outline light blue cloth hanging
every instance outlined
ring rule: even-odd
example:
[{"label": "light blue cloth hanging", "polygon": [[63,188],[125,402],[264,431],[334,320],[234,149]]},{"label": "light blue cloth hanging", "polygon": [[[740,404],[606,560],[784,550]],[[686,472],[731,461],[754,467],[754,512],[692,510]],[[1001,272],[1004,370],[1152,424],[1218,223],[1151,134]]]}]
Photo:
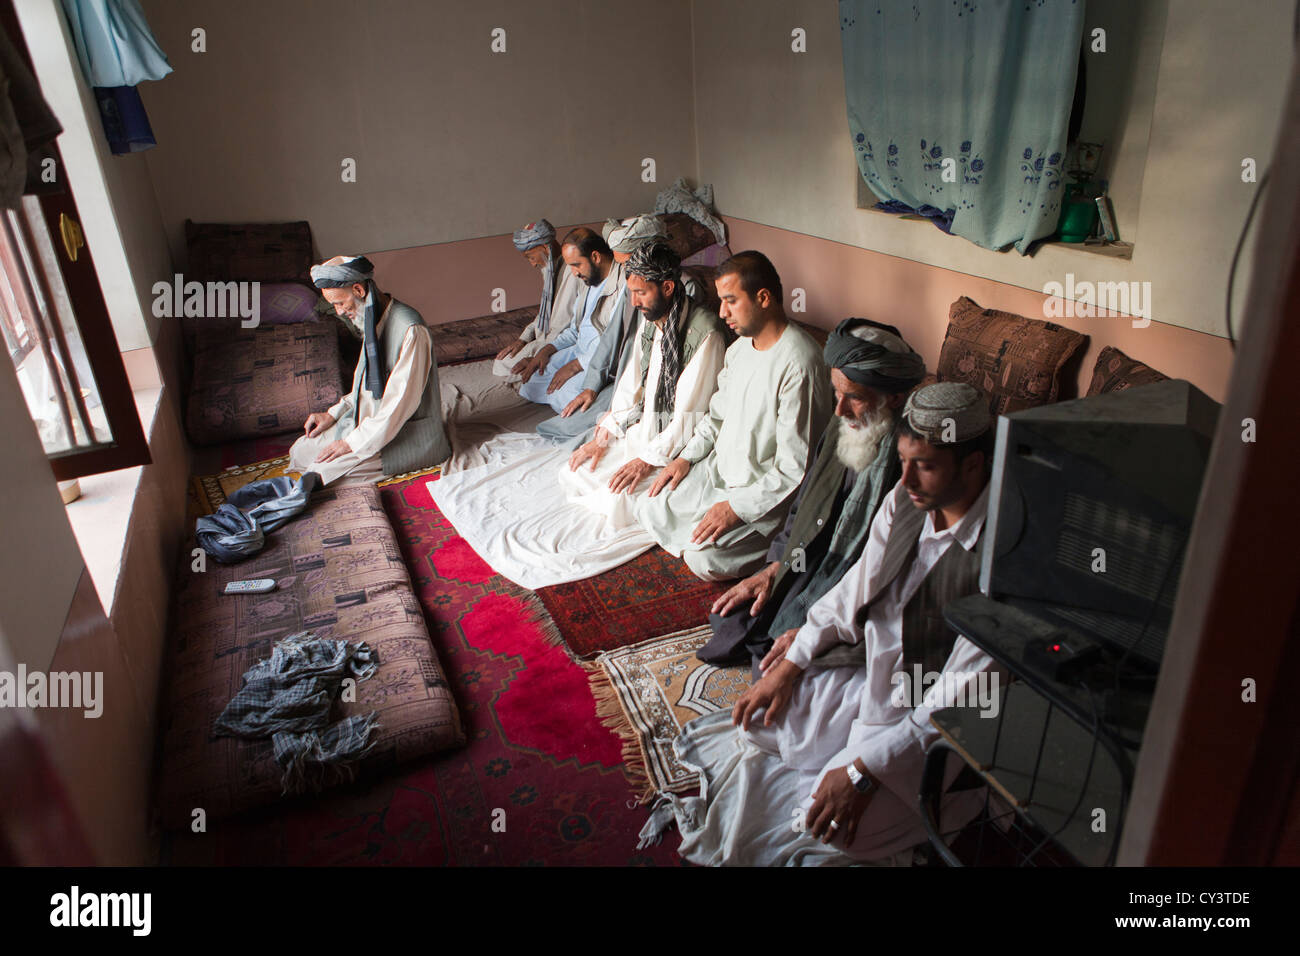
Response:
[{"label": "light blue cloth hanging", "polygon": [[1001,249],[1011,244],[1023,255],[1033,241],[1054,232],[1062,202],[1066,141],[1084,20],[1084,0],[840,0],[841,33],[849,128],[859,168],[868,187],[882,200],[952,212],[951,232],[986,248]]},{"label": "light blue cloth hanging", "polygon": [[145,80],[160,80],[173,70],[166,56],[156,41],[137,0],[62,0],[83,72],[92,87],[111,87],[134,86]]}]

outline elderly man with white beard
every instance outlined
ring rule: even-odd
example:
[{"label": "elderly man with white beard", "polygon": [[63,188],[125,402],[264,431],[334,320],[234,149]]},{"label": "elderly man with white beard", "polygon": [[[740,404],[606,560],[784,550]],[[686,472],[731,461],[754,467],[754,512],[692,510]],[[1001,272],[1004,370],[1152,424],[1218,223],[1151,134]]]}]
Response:
[{"label": "elderly man with white beard", "polygon": [[906,396],[925,376],[924,360],[903,339],[896,328],[858,317],[842,321],[828,338],[824,353],[835,395],[835,415],[819,443],[816,459],[802,483],[786,523],[769,548],[766,567],[734,585],[714,602],[709,619],[714,637],[696,653],[701,660],[720,665],[740,662],[752,657],[755,670],[778,636],[791,634],[804,624],[809,607],[834,586],[861,555],[876,511],[901,474],[896,448],[899,411]]},{"label": "elderly man with white beard", "polygon": [[311,413],[304,424],[304,434],[290,448],[288,471],[302,474],[317,473],[322,485],[374,482],[384,477],[440,465],[452,454],[442,415],[438,371],[430,330],[417,311],[376,287],[373,264],[364,256],[339,256],[311,268],[312,281],[339,316],[362,334],[363,344],[351,391],[326,411]]}]

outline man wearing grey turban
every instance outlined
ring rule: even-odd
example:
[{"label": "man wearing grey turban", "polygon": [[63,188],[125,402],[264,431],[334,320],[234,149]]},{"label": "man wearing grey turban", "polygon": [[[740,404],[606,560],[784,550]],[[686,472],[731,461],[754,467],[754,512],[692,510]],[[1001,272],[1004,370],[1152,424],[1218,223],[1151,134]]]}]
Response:
[{"label": "man wearing grey turban", "polygon": [[771,544],[764,569],[736,584],[714,602],[709,619],[715,636],[697,653],[700,659],[717,665],[752,659],[755,666],[770,650],[774,636],[793,632],[803,625],[809,607],[830,589],[862,554],[874,514],[900,475],[896,444],[898,417],[907,392],[920,383],[925,373],[924,359],[905,343],[895,328],[859,318],[846,319],[829,335],[824,352],[836,401],[834,418],[822,437],[813,466],[804,479],[784,527]]},{"label": "man wearing grey turban", "polygon": [[374,266],[363,256],[339,256],[311,269],[312,281],[339,315],[362,334],[362,352],[355,372],[352,390],[327,411],[309,414],[304,426],[304,435],[291,447],[289,470],[304,474],[316,472],[325,486],[346,476],[348,483],[376,481],[379,477],[434,467],[447,459],[451,450],[442,419],[439,380],[430,331],[417,311],[378,289],[373,279]]},{"label": "man wearing grey turban", "polygon": [[[683,832],[681,854],[689,860],[757,865],[788,863],[907,862],[911,848],[927,840],[916,799],[926,752],[939,736],[929,718],[936,709],[964,704],[996,717],[1000,673],[990,656],[949,628],[941,613],[949,602],[977,591],[994,433],[986,396],[966,383],[943,382],[915,390],[904,406],[897,444],[903,475],[875,516],[863,556],[811,609],[795,637],[779,639],[762,663],[763,675],[729,713],[710,714],[688,724],[674,747],[683,763],[699,767],[709,782],[706,807],[675,813]],[[946,794],[940,810],[945,826],[960,827],[974,817],[984,802],[979,790]],[[790,827],[790,810],[797,806],[806,829]]]},{"label": "man wearing grey turban", "polygon": [[609,320],[596,351],[585,368],[581,391],[554,417],[539,423],[536,433],[553,441],[564,442],[586,437],[609,409],[612,400],[615,380],[623,371],[632,350],[632,333],[638,326],[637,312],[627,288],[626,263],[633,253],[666,234],[661,220],[653,216],[640,216],[622,221],[608,219],[602,233],[611,250],[615,265],[622,270]]},{"label": "man wearing grey turban", "polygon": [[492,373],[510,382],[518,382],[529,359],[543,346],[553,341],[570,323],[575,303],[583,284],[565,264],[551,224],[544,218],[515,231],[512,237],[514,246],[531,266],[542,272],[542,294],[536,317],[521,333],[520,338],[497,353]]}]

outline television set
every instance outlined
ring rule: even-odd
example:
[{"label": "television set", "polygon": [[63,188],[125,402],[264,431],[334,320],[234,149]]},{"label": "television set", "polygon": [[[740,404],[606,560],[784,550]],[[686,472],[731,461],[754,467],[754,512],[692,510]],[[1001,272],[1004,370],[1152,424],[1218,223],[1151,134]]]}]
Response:
[{"label": "television set", "polygon": [[988,598],[1087,636],[1138,667],[1157,668],[1163,653],[1185,550],[1198,502],[1220,406],[1185,380],[1168,381],[1029,409],[999,417],[979,588]]}]

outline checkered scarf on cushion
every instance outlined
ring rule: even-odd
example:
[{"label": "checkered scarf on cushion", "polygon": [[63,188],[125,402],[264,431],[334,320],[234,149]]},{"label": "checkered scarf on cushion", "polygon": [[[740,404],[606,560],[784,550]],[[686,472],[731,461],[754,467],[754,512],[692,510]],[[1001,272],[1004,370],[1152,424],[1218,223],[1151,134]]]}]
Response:
[{"label": "checkered scarf on cushion", "polygon": [[286,793],[300,791],[311,769],[322,779],[327,765],[347,775],[344,764],[364,754],[376,712],[331,724],[329,714],[344,678],[364,681],[377,671],[377,657],[368,644],[318,638],[309,631],[288,636],[274,645],[270,658],[258,662],[243,675],[245,683],[214,723],[213,737],[272,738],[276,759],[285,769],[282,785]]}]

